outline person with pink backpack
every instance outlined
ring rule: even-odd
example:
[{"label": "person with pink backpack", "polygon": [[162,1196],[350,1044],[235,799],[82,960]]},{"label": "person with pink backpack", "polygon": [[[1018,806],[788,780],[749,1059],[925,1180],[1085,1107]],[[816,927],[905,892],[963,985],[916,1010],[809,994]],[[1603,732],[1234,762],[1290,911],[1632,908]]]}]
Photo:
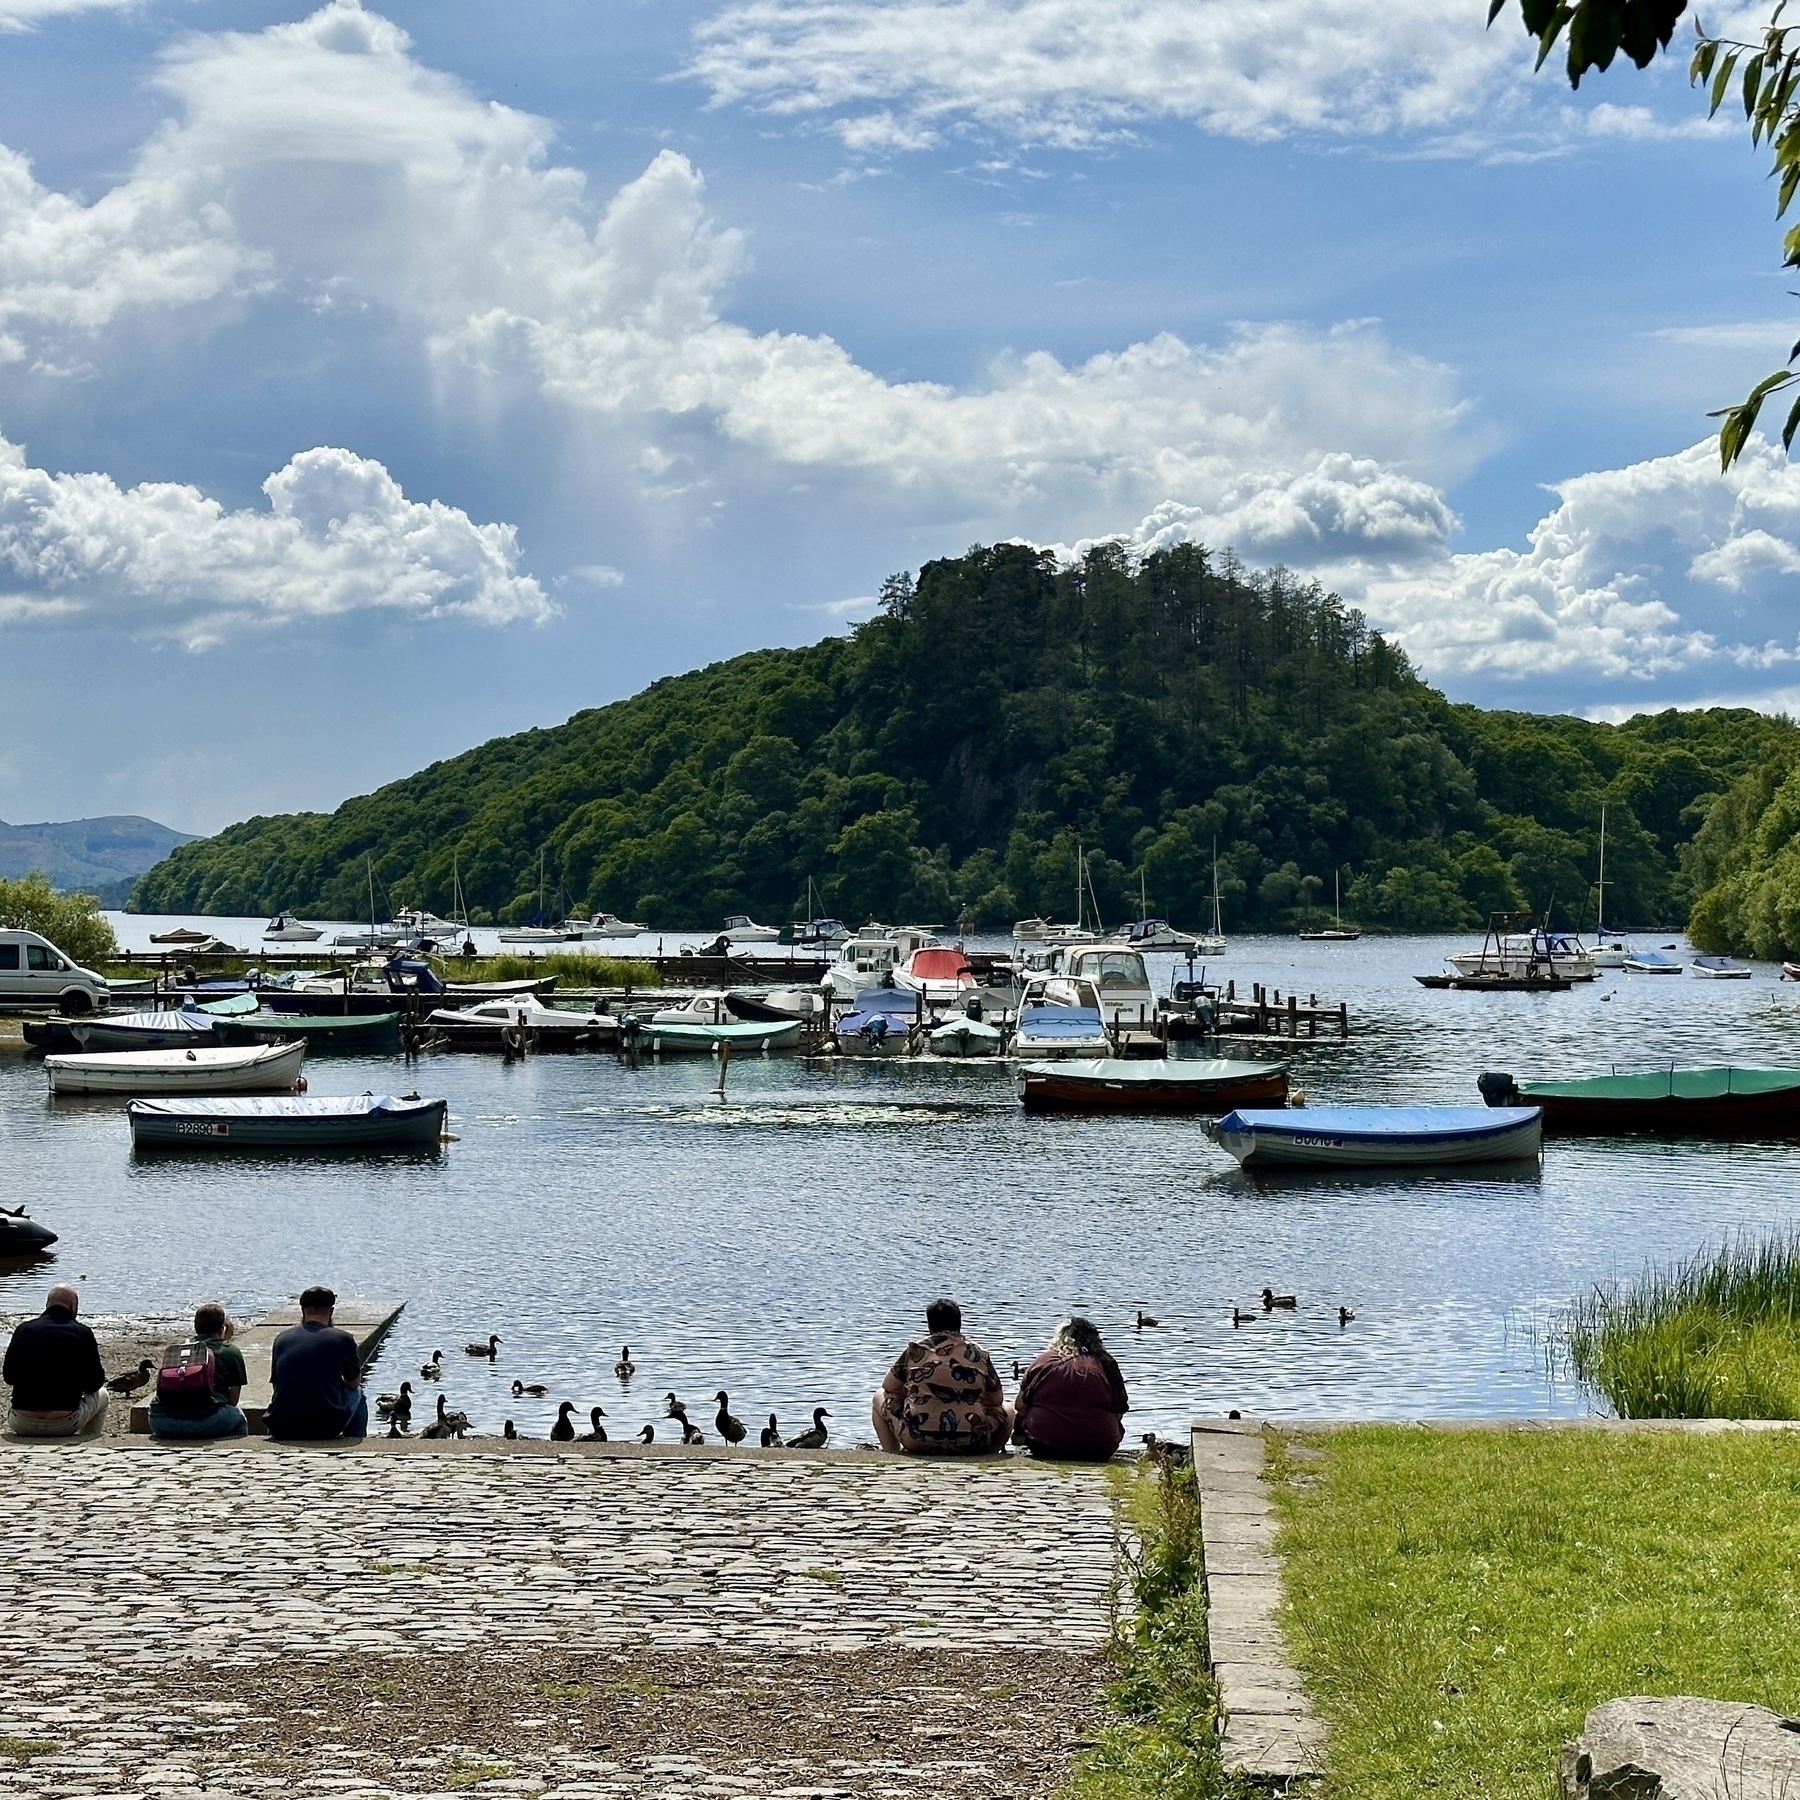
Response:
[{"label": "person with pink backpack", "polygon": [[199,1440],[248,1436],[248,1423],[237,1403],[248,1376],[241,1352],[229,1342],[230,1324],[223,1306],[208,1302],[195,1311],[193,1339],[168,1346],[157,1374],[149,1411],[150,1433],[155,1438],[168,1441]]}]

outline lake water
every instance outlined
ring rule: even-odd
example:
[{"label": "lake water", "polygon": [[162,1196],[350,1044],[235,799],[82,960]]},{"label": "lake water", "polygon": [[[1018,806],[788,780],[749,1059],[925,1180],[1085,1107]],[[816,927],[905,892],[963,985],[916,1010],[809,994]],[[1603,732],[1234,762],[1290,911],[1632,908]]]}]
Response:
[{"label": "lake water", "polygon": [[[1572,1295],[1731,1235],[1787,1226],[1796,1215],[1794,1147],[1552,1141],[1530,1177],[1247,1179],[1192,1120],[1026,1118],[1003,1066],[736,1060],[721,1104],[710,1059],[627,1068],[609,1055],[542,1056],[508,1067],[493,1056],[309,1060],[313,1094],[419,1091],[448,1097],[457,1141],[431,1162],[134,1161],[117,1101],[51,1101],[35,1058],[0,1057],[0,1157],[9,1197],[62,1234],[55,1263],[0,1277],[0,1310],[35,1310],[50,1276],[78,1279],[95,1320],[175,1316],[211,1296],[246,1318],[313,1281],[406,1297],[408,1308],[377,1369],[386,1386],[443,1348],[449,1397],[485,1429],[546,1430],[554,1403],[509,1399],[514,1376],[606,1410],[615,1436],[657,1419],[672,1387],[700,1418],[721,1386],[747,1421],[775,1410],[790,1432],[827,1405],[838,1442],[868,1437],[867,1396],[935,1293],[952,1293],[1004,1372],[1072,1309],[1095,1318],[1118,1355],[1134,1396],[1133,1430],[1178,1431],[1195,1412],[1323,1417],[1583,1413],[1586,1398],[1546,1372],[1545,1331]],[[1246,937],[1211,972],[1350,1004],[1353,1034],[1294,1046],[1295,1078],[1315,1101],[1473,1102],[1481,1069],[1533,1076],[1693,1062],[1800,1065],[1800,991],[1763,966],[1748,983],[1613,974],[1561,995],[1430,993],[1412,980],[1466,940],[1406,939],[1323,945]],[[1232,1327],[1265,1283],[1300,1296],[1298,1311]],[[504,1339],[496,1367],[470,1361],[461,1346],[492,1331]],[[640,1370],[627,1394],[610,1372],[626,1341]],[[167,922],[131,919],[133,939]],[[1139,1307],[1161,1325],[1132,1330]]]}]

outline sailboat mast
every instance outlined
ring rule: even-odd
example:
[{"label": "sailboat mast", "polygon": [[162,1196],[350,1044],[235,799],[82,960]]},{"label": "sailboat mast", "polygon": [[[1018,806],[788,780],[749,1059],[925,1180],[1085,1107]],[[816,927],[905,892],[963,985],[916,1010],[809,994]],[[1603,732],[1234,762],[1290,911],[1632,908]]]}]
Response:
[{"label": "sailboat mast", "polygon": [[1599,862],[1597,888],[1596,936],[1597,941],[1603,933],[1605,841],[1606,808],[1603,803],[1601,816],[1599,846]]},{"label": "sailboat mast", "polygon": [[1213,915],[1211,935],[1215,938],[1222,937],[1222,926],[1217,865],[1217,841],[1215,836],[1213,844],[1212,869],[1213,879]]}]

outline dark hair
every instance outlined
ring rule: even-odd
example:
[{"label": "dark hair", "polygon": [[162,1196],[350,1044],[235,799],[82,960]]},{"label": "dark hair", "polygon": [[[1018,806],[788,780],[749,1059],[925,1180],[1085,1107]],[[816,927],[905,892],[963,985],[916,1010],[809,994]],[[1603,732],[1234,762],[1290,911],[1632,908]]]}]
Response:
[{"label": "dark hair", "polygon": [[938,1298],[927,1305],[925,1317],[928,1331],[934,1333],[944,1331],[957,1331],[961,1329],[962,1317],[959,1305],[949,1298]]},{"label": "dark hair", "polygon": [[334,1308],[337,1296],[330,1288],[320,1285],[315,1285],[304,1290],[299,1297],[299,1305],[302,1312],[313,1311],[329,1311]]},{"label": "dark hair", "polygon": [[223,1307],[216,1303],[205,1303],[196,1310],[193,1321],[196,1337],[213,1337],[223,1333],[226,1323],[226,1313]]},{"label": "dark hair", "polygon": [[1090,1320],[1079,1316],[1071,1316],[1063,1329],[1080,1354],[1095,1355],[1102,1351],[1103,1345],[1100,1331]]}]

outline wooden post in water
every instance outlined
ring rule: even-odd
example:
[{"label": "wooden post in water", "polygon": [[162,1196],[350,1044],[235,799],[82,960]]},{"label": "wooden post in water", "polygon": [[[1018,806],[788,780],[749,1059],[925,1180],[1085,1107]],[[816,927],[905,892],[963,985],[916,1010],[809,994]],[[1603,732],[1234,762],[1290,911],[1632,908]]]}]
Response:
[{"label": "wooden post in water", "polygon": [[1297,995],[1290,991],[1288,998],[1288,1024],[1290,1040],[1297,1040],[1298,1028]]},{"label": "wooden post in water", "polygon": [[1347,1039],[1348,1035],[1347,1010],[1347,1002],[1340,1002],[1339,1012],[1340,1018],[1340,1036]]}]

